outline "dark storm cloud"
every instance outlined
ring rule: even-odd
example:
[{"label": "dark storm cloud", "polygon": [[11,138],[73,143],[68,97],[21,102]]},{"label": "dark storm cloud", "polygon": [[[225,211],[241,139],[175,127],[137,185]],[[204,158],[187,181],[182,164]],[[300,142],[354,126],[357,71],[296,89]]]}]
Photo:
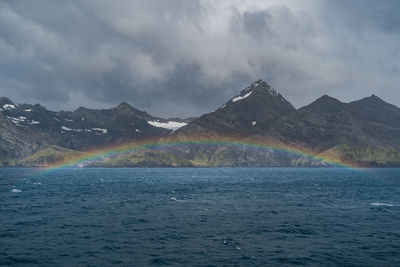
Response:
[{"label": "dark storm cloud", "polygon": [[383,1],[367,0],[358,1],[350,0],[339,0],[335,1],[326,1],[325,14],[328,14],[334,12],[336,16],[331,18],[339,19],[349,27],[357,31],[362,31],[369,28],[375,28],[375,30],[386,32],[400,32],[400,18],[399,14],[400,8],[400,1],[396,0],[387,0]]},{"label": "dark storm cloud", "polygon": [[374,93],[395,104],[400,105],[399,80],[399,18],[396,13],[400,8],[398,1],[301,1],[228,1],[193,1],[181,0],[159,1],[46,1],[33,1],[0,1],[0,94],[11,97],[17,102],[40,102],[53,109],[74,109],[81,105],[92,107],[110,107],[124,100],[155,115],[172,116],[187,116],[196,115],[216,108],[252,81],[259,78],[265,79],[297,106],[305,104],[325,93],[347,101]]}]

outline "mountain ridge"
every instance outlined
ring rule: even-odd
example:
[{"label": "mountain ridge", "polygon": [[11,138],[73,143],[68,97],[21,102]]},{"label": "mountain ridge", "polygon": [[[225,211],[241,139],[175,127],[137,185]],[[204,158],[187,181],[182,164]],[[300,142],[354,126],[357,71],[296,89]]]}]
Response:
[{"label": "mountain ridge", "polygon": [[[96,162],[87,162],[86,166],[268,166],[332,166],[327,160],[316,161],[298,154],[285,153],[266,146],[262,149],[244,145],[230,145],[219,140],[234,140],[242,144],[255,142],[269,144],[275,144],[325,158],[330,158],[339,165],[348,162],[362,166],[400,166],[400,108],[384,101],[375,95],[347,103],[342,102],[325,94],[308,105],[297,109],[269,84],[258,79],[232,97],[216,110],[195,118],[162,118],[153,116],[144,111],[139,110],[124,101],[115,107],[108,109],[92,109],[80,107],[73,111],[51,111],[38,104],[16,104],[6,97],[0,97],[0,165],[9,166],[44,166],[68,161],[77,155],[82,155],[94,148],[152,141],[159,149],[145,148],[140,151],[132,149],[122,154],[117,153]],[[166,145],[171,143],[182,144],[178,146]],[[200,141],[208,145],[196,144]]]}]

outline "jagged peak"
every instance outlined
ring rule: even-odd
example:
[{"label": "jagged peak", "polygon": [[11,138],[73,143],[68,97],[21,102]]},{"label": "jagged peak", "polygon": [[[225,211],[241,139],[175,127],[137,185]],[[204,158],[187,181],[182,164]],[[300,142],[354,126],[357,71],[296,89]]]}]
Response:
[{"label": "jagged peak", "polygon": [[147,112],[137,109],[129,104],[127,102],[123,101],[117,107],[112,110],[116,110],[114,111],[119,112],[130,114],[133,114],[138,117],[144,119],[152,117],[152,116],[147,113]]},{"label": "jagged peak", "polygon": [[255,81],[247,88],[245,89],[252,90],[256,90],[265,91],[269,93],[269,94],[274,96],[278,96],[279,94],[273,87],[266,82],[260,79],[256,81]]},{"label": "jagged peak", "polygon": [[0,97],[0,108],[4,105],[16,105],[7,97]]},{"label": "jagged peak", "polygon": [[252,94],[254,92],[266,92],[271,95],[274,96],[279,96],[279,93],[266,82],[260,79],[257,80],[251,83],[251,85],[244,89],[238,94],[233,98],[232,97],[231,102],[235,102],[242,99],[246,98]]},{"label": "jagged peak", "polygon": [[259,80],[254,81],[252,84],[253,87],[257,87],[257,86],[265,84],[268,85],[268,84],[261,79],[257,79]]},{"label": "jagged peak", "polygon": [[355,105],[359,104],[364,105],[371,105],[384,106],[388,106],[397,107],[383,100],[379,97],[374,94],[371,95],[371,96],[363,98],[359,100],[354,101],[349,104],[353,105],[355,104]]},{"label": "jagged peak", "polygon": [[330,110],[333,108],[337,109],[336,108],[340,107],[345,103],[343,103],[337,99],[328,95],[323,95],[310,104],[302,108],[307,109],[311,109],[324,110],[328,109]]},{"label": "jagged peak", "polygon": [[81,106],[74,111],[76,112],[84,112],[92,110],[91,109]]},{"label": "jagged peak", "polygon": [[325,94],[325,95],[322,96],[313,102],[313,103],[318,102],[327,102],[338,103],[342,103],[342,102],[335,98]]},{"label": "jagged peak", "polygon": [[252,84],[245,89],[253,88],[251,89],[260,88],[265,88],[272,87],[269,84],[261,79],[259,79],[255,81],[251,83]]},{"label": "jagged peak", "polygon": [[5,97],[0,97],[0,111],[7,110],[11,110],[19,108],[19,106],[11,101],[9,98]]},{"label": "jagged peak", "polygon": [[43,108],[45,107],[38,103],[34,104],[31,106],[39,108]]},{"label": "jagged peak", "polygon": [[138,110],[126,102],[124,101],[120,103],[115,109],[120,110],[126,110],[138,112],[142,112]]},{"label": "jagged peak", "polygon": [[363,101],[372,102],[370,101],[377,102],[382,102],[380,103],[385,102],[386,104],[386,102],[374,94],[371,95],[371,96],[360,99],[359,101]]},{"label": "jagged peak", "polygon": [[[251,83],[251,85],[242,90],[242,91],[226,102],[215,111],[221,111],[226,107],[230,107],[234,105],[245,103],[251,104],[252,103],[258,105],[262,105],[276,103],[272,105],[279,105],[290,106],[291,109],[295,110],[295,107],[280,94],[266,82],[260,79]],[[246,99],[244,102],[240,101]]]},{"label": "jagged peak", "polygon": [[132,108],[132,106],[126,102],[124,101],[120,103],[117,107],[118,108]]}]

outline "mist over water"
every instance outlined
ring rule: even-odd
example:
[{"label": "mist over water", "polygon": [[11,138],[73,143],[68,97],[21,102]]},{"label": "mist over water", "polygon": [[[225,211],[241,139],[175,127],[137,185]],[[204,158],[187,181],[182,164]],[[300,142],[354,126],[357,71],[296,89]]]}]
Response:
[{"label": "mist over water", "polygon": [[156,265],[209,266],[233,265],[248,266],[297,264],[310,265],[400,265],[400,226],[400,169],[370,169],[363,171],[333,168],[167,168],[102,169],[67,169],[38,174],[38,169],[20,168],[0,168],[0,265],[81,266],[107,266],[111,265],[130,266]]}]

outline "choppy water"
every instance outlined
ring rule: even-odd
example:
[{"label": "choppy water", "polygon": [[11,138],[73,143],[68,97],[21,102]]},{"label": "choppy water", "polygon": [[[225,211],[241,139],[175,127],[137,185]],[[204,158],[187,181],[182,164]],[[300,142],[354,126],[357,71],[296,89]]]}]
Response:
[{"label": "choppy water", "polygon": [[0,172],[0,265],[81,266],[107,266],[111,265],[130,266],[156,265],[207,266],[265,266],[298,264],[305,265],[359,265],[386,266],[400,265],[400,169],[374,169],[362,172],[341,169],[250,168],[180,169],[72,169],[32,176],[36,169],[2,168]]}]

